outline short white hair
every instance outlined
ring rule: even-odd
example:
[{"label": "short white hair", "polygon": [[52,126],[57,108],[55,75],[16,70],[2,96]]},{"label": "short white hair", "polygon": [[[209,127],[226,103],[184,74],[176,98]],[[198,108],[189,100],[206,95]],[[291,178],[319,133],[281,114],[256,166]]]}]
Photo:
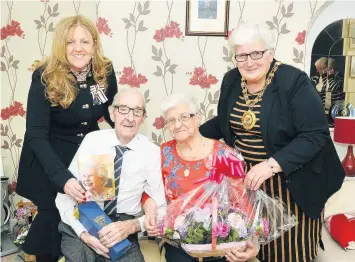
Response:
[{"label": "short white hair", "polygon": [[229,43],[230,47],[234,50],[237,45],[240,46],[245,44],[249,44],[258,41],[263,41],[266,49],[274,49],[275,45],[275,37],[273,31],[268,28],[266,24],[258,23],[253,23],[243,22],[233,31],[229,39]]},{"label": "short white hair", "polygon": [[129,88],[123,87],[125,88],[119,88],[118,92],[115,95],[112,104],[112,106],[117,105],[120,95],[124,93],[135,93],[142,97],[143,105],[143,109],[146,109],[146,103],[143,94],[136,88]]},{"label": "short white hair", "polygon": [[192,113],[196,114],[198,113],[200,108],[199,108],[197,99],[193,96],[182,94],[173,94],[168,96],[162,101],[161,108],[163,115],[165,116],[167,111],[180,105],[188,105],[191,114]]}]

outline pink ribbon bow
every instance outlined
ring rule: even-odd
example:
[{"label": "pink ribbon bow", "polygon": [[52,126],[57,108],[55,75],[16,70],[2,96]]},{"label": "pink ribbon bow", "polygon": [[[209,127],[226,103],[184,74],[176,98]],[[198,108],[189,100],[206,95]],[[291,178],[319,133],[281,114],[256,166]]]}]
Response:
[{"label": "pink ribbon bow", "polygon": [[223,179],[224,175],[225,176],[235,179],[240,178],[244,178],[246,175],[244,171],[245,163],[243,160],[241,160],[234,155],[232,154],[227,155],[229,156],[223,155],[219,155],[215,154],[211,157],[212,159],[212,164],[210,174],[210,176],[208,177],[197,180],[196,183],[200,183],[208,180],[213,181],[220,183]]}]

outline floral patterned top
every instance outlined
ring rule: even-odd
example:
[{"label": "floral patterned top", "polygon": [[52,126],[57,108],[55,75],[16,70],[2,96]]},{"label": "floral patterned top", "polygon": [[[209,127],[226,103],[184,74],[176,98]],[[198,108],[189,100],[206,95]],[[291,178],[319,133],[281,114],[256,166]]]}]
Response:
[{"label": "floral patterned top", "polygon": [[[205,164],[208,159],[208,157],[199,160],[189,161],[182,159],[177,152],[176,140],[172,140],[161,145],[162,169],[163,183],[164,183],[166,199],[168,204],[173,200],[180,198],[184,198],[185,194],[195,188],[196,188],[197,184],[196,183],[199,179],[208,177],[210,174],[210,170],[208,170]],[[212,154],[224,155],[226,152],[226,150],[233,150],[225,144],[219,141],[215,140],[211,153]]]}]

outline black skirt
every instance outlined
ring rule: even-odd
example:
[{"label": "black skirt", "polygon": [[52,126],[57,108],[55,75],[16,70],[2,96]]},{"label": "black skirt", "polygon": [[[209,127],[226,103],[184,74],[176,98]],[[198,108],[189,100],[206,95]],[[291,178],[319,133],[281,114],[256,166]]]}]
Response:
[{"label": "black skirt", "polygon": [[31,224],[30,229],[27,235],[24,243],[22,248],[27,254],[36,255],[42,255],[61,256],[61,250],[60,246],[61,242],[61,236],[58,230],[58,225],[61,220],[59,212],[57,209],[46,209],[38,208],[38,212]]}]

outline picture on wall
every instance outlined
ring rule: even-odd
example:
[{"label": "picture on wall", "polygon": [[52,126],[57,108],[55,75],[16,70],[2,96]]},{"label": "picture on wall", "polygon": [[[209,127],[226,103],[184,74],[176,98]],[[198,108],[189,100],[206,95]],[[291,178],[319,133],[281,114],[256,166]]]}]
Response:
[{"label": "picture on wall", "polygon": [[186,3],[186,27],[185,34],[192,36],[228,36],[229,16],[229,1],[225,0],[187,0]]}]

